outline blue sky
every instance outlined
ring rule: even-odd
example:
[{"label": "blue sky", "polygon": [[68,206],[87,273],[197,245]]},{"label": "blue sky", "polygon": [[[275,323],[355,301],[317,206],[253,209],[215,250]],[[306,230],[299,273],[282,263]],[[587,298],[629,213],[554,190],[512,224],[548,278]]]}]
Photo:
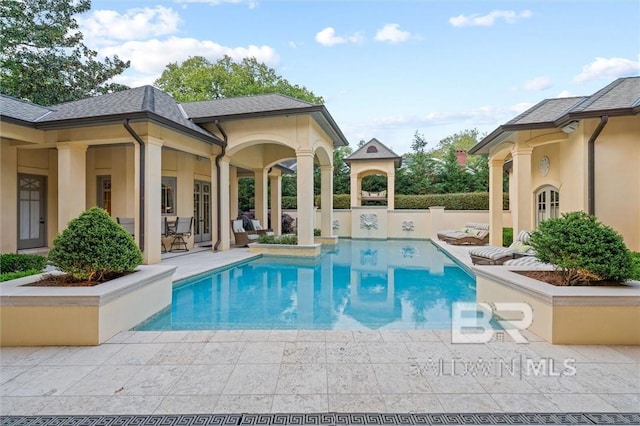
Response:
[{"label": "blue sky", "polygon": [[443,0],[421,1],[189,0],[93,1],[91,11],[79,17],[86,44],[104,55],[117,55],[132,62],[132,67],[117,80],[133,87],[153,83],[167,64],[199,55],[214,61],[226,54],[238,60],[251,55],[275,69],[281,76],[322,96],[328,109],[354,148],[360,140],[375,137],[400,154],[408,152],[415,132],[423,134],[432,148],[443,138],[465,129],[477,128],[487,133],[544,98],[591,94],[620,76],[640,75],[640,0],[533,1],[467,1]]}]

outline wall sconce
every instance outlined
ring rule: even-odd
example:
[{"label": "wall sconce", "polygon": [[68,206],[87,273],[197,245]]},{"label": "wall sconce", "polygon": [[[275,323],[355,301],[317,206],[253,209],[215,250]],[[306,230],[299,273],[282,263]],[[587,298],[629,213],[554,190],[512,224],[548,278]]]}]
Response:
[{"label": "wall sconce", "polygon": [[571,133],[577,129],[579,125],[579,121],[571,121],[566,125],[561,128],[562,131],[568,134]]}]

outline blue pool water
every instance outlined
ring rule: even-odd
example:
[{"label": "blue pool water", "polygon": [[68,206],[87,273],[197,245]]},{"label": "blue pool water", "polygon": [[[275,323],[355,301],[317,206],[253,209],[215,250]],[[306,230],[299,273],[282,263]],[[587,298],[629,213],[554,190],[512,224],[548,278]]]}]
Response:
[{"label": "blue pool water", "polygon": [[174,285],[172,305],[135,328],[137,330],[207,330],[230,329],[342,329],[346,330],[375,329],[404,330],[420,328],[435,329],[449,329],[452,302],[475,302],[475,280],[429,241],[403,240],[376,241],[366,240],[342,240],[335,248],[324,252],[316,260],[265,257],[183,281]]}]

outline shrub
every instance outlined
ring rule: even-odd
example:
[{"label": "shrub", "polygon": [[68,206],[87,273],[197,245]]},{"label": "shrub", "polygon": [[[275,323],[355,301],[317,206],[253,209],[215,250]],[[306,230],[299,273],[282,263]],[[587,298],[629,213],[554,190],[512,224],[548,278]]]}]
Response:
[{"label": "shrub", "polygon": [[2,274],[14,272],[22,272],[32,270],[36,270],[40,272],[43,270],[47,263],[47,257],[39,255],[24,254],[9,253],[0,255],[0,271]]},{"label": "shrub", "polygon": [[[489,210],[489,193],[485,192],[476,192],[472,193],[429,194],[419,195],[395,195],[395,209],[427,209],[433,206],[442,206],[449,210]],[[509,209],[508,193],[503,194],[503,209]]]},{"label": "shrub", "polygon": [[38,270],[34,269],[28,269],[30,270],[23,271],[9,272],[0,274],[0,282],[8,281],[24,277],[38,274],[42,273],[42,269]]},{"label": "shrub", "polygon": [[320,237],[321,235],[321,229],[319,229],[315,228],[313,232],[315,238],[316,237]]},{"label": "shrub", "polygon": [[284,234],[288,234],[293,232],[294,231],[293,226],[294,218],[286,213],[282,215],[281,228],[281,232]]},{"label": "shrub", "polygon": [[632,275],[631,279],[635,280],[640,281],[640,253],[638,252],[631,252],[632,271]]},{"label": "shrub", "polygon": [[581,212],[563,213],[560,218],[549,219],[540,223],[538,230],[531,233],[530,243],[536,251],[539,260],[555,265],[562,273],[564,285],[588,284],[594,281],[604,280],[622,282],[632,277],[632,268],[630,252],[625,245],[622,237],[614,230],[598,221],[594,216]]},{"label": "shrub", "polygon": [[297,235],[285,235],[279,236],[265,235],[261,235],[256,242],[264,244],[274,244],[293,245],[297,245]]},{"label": "shrub", "polygon": [[513,228],[505,228],[507,227],[503,228],[502,237],[502,243],[504,247],[507,247],[511,245],[513,241]]},{"label": "shrub", "polygon": [[132,236],[112,219],[104,209],[94,207],[82,213],[79,217],[70,221],[66,229],[54,239],[54,246],[49,253],[49,261],[54,265],[77,281],[94,281],[101,282],[112,278],[117,275],[132,271],[142,262],[142,255]]}]

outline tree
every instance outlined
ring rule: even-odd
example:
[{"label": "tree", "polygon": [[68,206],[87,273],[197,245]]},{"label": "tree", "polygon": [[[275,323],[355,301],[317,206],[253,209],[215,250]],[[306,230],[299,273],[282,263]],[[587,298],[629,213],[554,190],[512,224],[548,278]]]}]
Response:
[{"label": "tree", "polygon": [[130,64],[121,60],[116,56],[99,61],[96,52],[83,44],[83,35],[78,30],[78,24],[73,16],[88,11],[91,4],[90,0],[3,0],[0,5],[0,85],[3,93],[42,105],[50,105],[84,98],[128,88],[122,85],[108,82],[111,78],[122,73]]},{"label": "tree", "polygon": [[352,150],[348,145],[343,147],[338,147],[333,149],[333,194],[350,194],[350,169],[344,161],[345,158],[352,154]]},{"label": "tree", "polygon": [[434,158],[444,159],[449,154],[450,149],[467,151],[472,147],[478,143],[480,136],[478,129],[467,129],[446,137],[439,142],[437,147],[429,152],[429,155]]},{"label": "tree", "polygon": [[305,87],[292,84],[277,74],[275,70],[260,62],[255,58],[245,58],[240,62],[235,62],[231,57],[226,56],[213,63],[203,57],[198,56],[190,58],[180,64],[176,63],[168,64],[160,77],[155,81],[154,85],[173,96],[178,102],[200,101],[221,98],[272,93],[278,93],[316,104],[323,104],[323,98],[314,94]]}]

